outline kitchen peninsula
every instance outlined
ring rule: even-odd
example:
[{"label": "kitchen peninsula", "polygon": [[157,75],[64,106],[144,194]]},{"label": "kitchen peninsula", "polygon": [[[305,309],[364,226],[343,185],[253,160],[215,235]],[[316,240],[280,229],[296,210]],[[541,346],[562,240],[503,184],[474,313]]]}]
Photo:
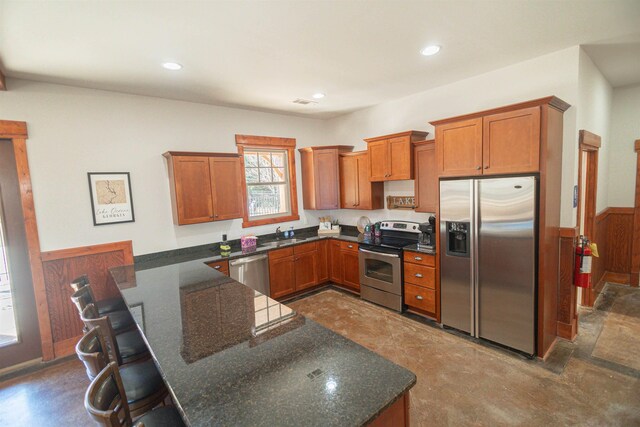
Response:
[{"label": "kitchen peninsula", "polygon": [[207,266],[208,258],[181,262],[142,270],[133,265],[111,269],[112,275],[139,327],[186,423],[191,426],[212,425],[364,425],[408,425],[408,391],[417,382],[414,374],[355,343],[304,317],[285,306]]}]

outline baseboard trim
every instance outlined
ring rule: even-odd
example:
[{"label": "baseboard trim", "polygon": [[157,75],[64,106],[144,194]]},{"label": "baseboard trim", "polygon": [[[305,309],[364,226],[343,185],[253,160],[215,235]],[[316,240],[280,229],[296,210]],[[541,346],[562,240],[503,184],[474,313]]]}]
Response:
[{"label": "baseboard trim", "polygon": [[558,337],[571,341],[572,341],[576,338],[578,331],[578,320],[576,316],[570,323],[566,323],[559,321],[557,323],[557,333]]},{"label": "baseboard trim", "polygon": [[82,335],[70,338],[58,342],[54,342],[54,353],[56,358],[66,357],[75,353],[75,347],[77,343],[82,337]]}]

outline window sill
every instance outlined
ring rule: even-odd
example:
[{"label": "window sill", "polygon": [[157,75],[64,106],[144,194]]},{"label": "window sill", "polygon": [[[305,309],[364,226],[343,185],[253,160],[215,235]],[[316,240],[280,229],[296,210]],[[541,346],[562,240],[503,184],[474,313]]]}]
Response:
[{"label": "window sill", "polygon": [[256,226],[272,224],[299,220],[299,215],[291,215],[279,217],[262,219],[252,220],[243,221],[242,226],[244,228],[252,227]]}]

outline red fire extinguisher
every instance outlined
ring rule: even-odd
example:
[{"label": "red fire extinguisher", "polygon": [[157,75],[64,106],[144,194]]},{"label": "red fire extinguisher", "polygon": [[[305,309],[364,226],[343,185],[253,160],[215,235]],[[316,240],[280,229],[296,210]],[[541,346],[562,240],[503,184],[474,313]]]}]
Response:
[{"label": "red fire extinguisher", "polygon": [[592,256],[592,252],[589,241],[586,237],[580,236],[576,250],[574,277],[574,285],[578,287],[587,288],[591,288],[591,276]]}]

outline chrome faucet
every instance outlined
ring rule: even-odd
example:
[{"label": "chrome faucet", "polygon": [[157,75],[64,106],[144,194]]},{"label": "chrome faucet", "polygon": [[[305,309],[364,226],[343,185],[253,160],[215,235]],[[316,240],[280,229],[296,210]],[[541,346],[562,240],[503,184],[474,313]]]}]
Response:
[{"label": "chrome faucet", "polygon": [[281,238],[281,228],[279,227],[277,227],[275,232],[276,236],[276,240],[280,240]]}]

